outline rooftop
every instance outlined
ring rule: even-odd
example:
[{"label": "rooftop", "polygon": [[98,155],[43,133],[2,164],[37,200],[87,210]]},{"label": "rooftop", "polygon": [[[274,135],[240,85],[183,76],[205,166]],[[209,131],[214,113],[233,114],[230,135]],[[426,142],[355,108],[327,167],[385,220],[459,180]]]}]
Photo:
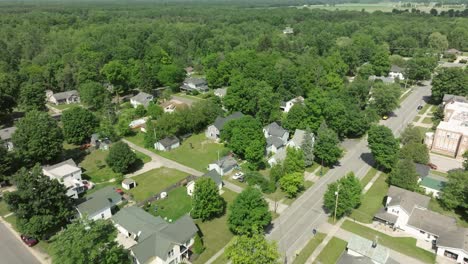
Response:
[{"label": "rooftop", "polygon": [[446,232],[457,228],[455,219],[447,216],[442,215],[426,209],[415,208],[410,216],[408,220],[408,225],[412,226],[418,229],[423,230],[429,233],[439,236]]},{"label": "rooftop", "polygon": [[390,70],[391,72],[402,73],[404,72],[403,68],[400,67],[396,65],[392,65]]},{"label": "rooftop", "polygon": [[389,249],[378,244],[374,248],[373,241],[367,239],[356,235],[353,235],[348,242],[347,248],[360,254],[370,259],[376,263],[385,263],[389,257],[389,253],[390,253]]},{"label": "rooftop", "polygon": [[153,96],[150,94],[143,92],[139,92],[139,93],[131,98],[131,100],[133,100],[146,106],[150,103],[149,102],[153,100]]},{"label": "rooftop", "polygon": [[264,128],[270,136],[280,137],[281,138],[287,131],[276,122],[272,122]]},{"label": "rooftop", "polygon": [[223,157],[222,158],[215,162],[219,167],[224,168],[230,168],[237,165],[237,162],[232,156],[228,155]]},{"label": "rooftop", "polygon": [[82,214],[92,215],[103,210],[104,209],[109,208],[120,202],[122,198],[120,194],[116,192],[116,188],[111,186],[107,186],[85,197],[85,201],[79,204],[77,208],[80,212]]},{"label": "rooftop", "polygon": [[78,91],[76,90],[71,90],[63,92],[55,93],[52,95],[55,99],[59,101],[60,100],[64,100],[72,96],[79,96]]},{"label": "rooftop", "polygon": [[175,136],[169,136],[165,138],[158,141],[158,142],[166,148],[172,146],[172,145],[180,142],[180,140]]},{"label": "rooftop", "polygon": [[17,129],[17,127],[9,127],[0,130],[0,139],[6,141],[11,139],[13,134]]},{"label": "rooftop", "polygon": [[395,186],[390,186],[387,196],[392,198],[390,202],[389,202],[388,206],[398,205],[405,210],[407,214],[411,214],[411,213],[415,207],[427,208],[429,204],[430,198],[424,195],[414,192],[409,191]]},{"label": "rooftop", "polygon": [[447,182],[447,180],[441,177],[431,175],[423,178],[421,182],[419,184],[422,186],[439,191],[441,191],[445,186]]},{"label": "rooftop", "polygon": [[241,112],[235,112],[230,115],[226,117],[218,117],[215,119],[214,126],[220,131],[221,131],[225,124],[229,121],[241,118],[244,116]]},{"label": "rooftop", "polygon": [[453,230],[447,231],[443,234],[437,239],[437,245],[446,247],[463,249],[464,251],[468,252],[468,228],[458,228]]},{"label": "rooftop", "polygon": [[[300,147],[303,144],[306,133],[306,131],[298,129],[296,129],[294,134],[291,140],[293,141],[295,145]],[[315,134],[311,133],[312,141],[312,145],[314,142],[314,135]]]},{"label": "rooftop", "polygon": [[212,179],[215,183],[217,185],[221,184],[223,182],[222,180],[222,176],[214,169],[211,170],[203,175],[204,177],[208,177]]},{"label": "rooftop", "polygon": [[379,76],[371,75],[368,80],[371,81],[381,80],[383,83],[390,84],[395,82],[394,78],[388,77]]},{"label": "rooftop", "polygon": [[81,167],[80,169],[73,160],[74,159],[69,159],[62,162],[49,166],[44,166],[43,169],[46,173],[52,174],[54,176],[58,178],[61,178],[69,174],[76,172],[81,171]]},{"label": "rooftop", "polygon": [[416,171],[421,179],[429,175],[430,167],[427,165],[423,164],[415,163]]},{"label": "rooftop", "polygon": [[267,147],[272,146],[276,146],[274,147],[279,148],[284,145],[284,143],[282,139],[278,137],[274,136],[271,136],[266,139],[267,145]]},{"label": "rooftop", "polygon": [[445,94],[443,98],[443,102],[446,103],[449,101],[461,102],[468,103],[468,98],[467,98],[463,96],[454,95],[450,94]]},{"label": "rooftop", "polygon": [[445,120],[440,123],[437,128],[440,129],[452,131],[460,133],[468,136],[468,103],[459,102],[455,101],[450,101],[452,102],[446,104],[444,110],[445,116]]}]

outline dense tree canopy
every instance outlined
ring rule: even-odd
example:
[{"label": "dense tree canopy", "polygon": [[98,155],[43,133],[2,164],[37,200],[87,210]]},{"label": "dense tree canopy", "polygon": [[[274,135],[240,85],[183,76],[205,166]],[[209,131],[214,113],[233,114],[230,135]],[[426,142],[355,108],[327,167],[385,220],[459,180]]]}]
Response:
[{"label": "dense tree canopy", "polygon": [[234,264],[256,263],[261,264],[270,264],[279,263],[278,260],[280,256],[278,251],[277,246],[275,241],[267,241],[265,237],[261,234],[256,233],[252,236],[243,235],[234,237],[234,238],[229,244],[225,251],[226,257]]},{"label": "dense tree canopy", "polygon": [[65,140],[69,143],[74,144],[81,144],[90,139],[91,135],[95,132],[95,128],[98,126],[98,121],[94,114],[90,111],[81,107],[74,107],[64,111],[61,119],[63,126],[63,132]]},{"label": "dense tree canopy", "polygon": [[414,162],[410,159],[402,159],[397,162],[395,167],[392,171],[389,176],[389,180],[390,184],[412,191],[416,190],[418,186],[418,180],[419,176],[417,172],[416,173],[416,168]]},{"label": "dense tree canopy", "polygon": [[[340,218],[351,213],[351,211],[359,206],[361,202],[361,197],[362,187],[359,179],[355,177],[353,173],[349,173],[349,174],[339,180],[338,181],[328,185],[328,188],[324,196],[324,205],[330,214],[331,215],[335,215],[335,205],[336,207],[336,214],[337,218]],[[339,201],[336,203],[337,199]]]},{"label": "dense tree canopy", "polygon": [[468,71],[457,68],[444,68],[433,78],[432,83],[432,100],[436,103],[441,103],[442,99],[445,94],[451,94],[463,96],[468,96]]},{"label": "dense tree canopy", "polygon": [[441,201],[444,206],[449,209],[461,209],[465,216],[468,212],[468,203],[467,199],[468,195],[468,171],[458,170],[449,173],[447,185],[445,186],[441,197]]},{"label": "dense tree canopy", "polygon": [[401,93],[401,89],[399,85],[395,84],[389,85],[381,83],[375,83],[372,89],[372,94],[371,105],[373,109],[375,109],[378,114],[382,116],[383,115],[388,114],[394,110],[399,106],[399,101]]},{"label": "dense tree canopy", "polygon": [[332,165],[336,163],[341,156],[343,152],[339,145],[339,140],[335,132],[327,127],[325,123],[323,123],[317,132],[317,136],[316,141],[314,147],[314,153],[315,157],[318,162],[322,162],[326,165]]},{"label": "dense tree canopy", "polygon": [[377,164],[386,170],[391,170],[396,162],[398,158],[399,147],[399,143],[397,139],[393,135],[392,131],[388,128],[384,126],[377,125],[373,125],[369,131],[368,138],[368,144],[371,151]]},{"label": "dense tree canopy", "polygon": [[113,144],[110,148],[108,156],[106,158],[106,162],[109,167],[115,172],[120,173],[127,173],[130,168],[137,160],[136,154],[130,148],[126,143],[120,141]]},{"label": "dense tree canopy", "polygon": [[208,177],[203,177],[196,181],[194,190],[192,203],[193,207],[191,213],[192,217],[201,219],[204,221],[208,220],[214,217],[219,216],[223,214],[226,206],[226,203],[222,197],[220,196],[218,187],[212,179]]}]

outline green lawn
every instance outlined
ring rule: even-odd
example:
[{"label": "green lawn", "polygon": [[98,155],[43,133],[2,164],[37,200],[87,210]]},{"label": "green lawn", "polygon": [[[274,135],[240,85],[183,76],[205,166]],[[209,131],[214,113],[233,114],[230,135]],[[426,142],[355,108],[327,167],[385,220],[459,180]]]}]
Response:
[{"label": "green lawn", "polygon": [[430,104],[425,104],[422,109],[418,111],[418,114],[422,115],[423,114],[431,107],[433,106]]},{"label": "green lawn", "polygon": [[143,153],[140,152],[135,150],[135,153],[138,159],[142,161],[144,163],[150,162],[151,160],[151,158]]},{"label": "green lawn", "polygon": [[422,121],[422,123],[427,124],[432,124],[432,118],[430,117],[425,117]]},{"label": "green lawn", "polygon": [[365,223],[372,223],[373,216],[377,213],[379,209],[383,207],[383,200],[387,193],[389,187],[386,181],[387,178],[385,174],[382,173],[367,192],[364,196],[363,194],[361,205],[358,208],[354,210],[350,216],[350,218],[354,219],[357,221]]},{"label": "green lawn", "polygon": [[7,214],[11,212],[8,210],[6,202],[2,199],[0,199],[0,216],[6,215]]},{"label": "green lawn", "polygon": [[139,202],[144,200],[160,192],[171,185],[176,183],[188,176],[187,173],[182,172],[177,170],[163,167],[146,172],[133,178],[136,182],[137,186],[129,191],[133,196],[134,199]]},{"label": "green lawn", "polygon": [[61,105],[48,104],[52,107],[60,110],[64,110],[75,106],[81,106],[81,104],[77,103],[72,103],[70,104],[59,104]]},{"label": "green lawn", "polygon": [[361,184],[363,188],[370,182],[373,177],[377,174],[378,170],[374,169],[376,168],[371,167],[369,171],[367,173],[361,180]]},{"label": "green lawn", "polygon": [[435,212],[451,217],[455,218],[457,220],[457,224],[462,227],[467,228],[468,228],[468,217],[464,217],[451,210],[446,210],[448,209],[443,208],[438,200],[433,198],[430,202],[429,204],[429,208],[428,209]]},{"label": "green lawn", "polygon": [[321,165],[318,163],[314,162],[312,165],[312,166],[306,168],[305,171],[309,172],[313,172]]},{"label": "green lawn", "polygon": [[434,263],[435,258],[435,254],[431,252],[425,250],[416,246],[416,239],[408,237],[393,237],[356,223],[346,220],[341,227],[345,230],[349,231],[365,238],[372,240],[377,236],[379,237],[379,241],[382,245],[399,252],[405,255],[418,259],[426,263]]},{"label": "green lawn", "polygon": [[[192,208],[192,204],[191,197],[187,194],[187,190],[185,186],[181,186],[173,190],[168,193],[168,198],[154,202],[151,206],[149,212],[156,216],[160,216],[163,218],[171,219],[174,221],[178,219],[184,215],[190,212]],[[157,210],[154,208],[157,207]]]},{"label": "green lawn", "polygon": [[227,151],[223,144],[216,143],[212,140],[208,140],[203,133],[194,135],[183,141],[180,147],[170,151],[166,152],[160,151],[156,151],[156,153],[162,156],[203,172],[207,170],[208,164],[215,162],[218,158],[218,151],[221,158]]},{"label": "green lawn", "polygon": [[448,173],[443,172],[434,170],[430,170],[430,174],[432,174],[443,177],[448,177]]},{"label": "green lawn", "polygon": [[307,244],[301,251],[298,256],[294,259],[293,264],[304,264],[317,247],[324,239],[327,235],[322,233],[317,233]]},{"label": "green lawn", "polygon": [[125,139],[141,147],[144,147],[144,134],[142,133],[136,133],[135,135],[131,136],[125,137]]},{"label": "green lawn", "polygon": [[92,182],[97,183],[104,182],[109,180],[118,176],[118,173],[113,172],[111,168],[107,166],[105,160],[109,152],[104,150],[95,150],[86,156],[83,161],[79,164],[84,170],[83,174],[89,177]]},{"label": "green lawn", "polygon": [[3,219],[6,221],[11,224],[14,229],[17,230],[16,223],[16,217],[15,215],[11,215]]},{"label": "green lawn", "polygon": [[[203,236],[204,244],[206,248],[204,252],[192,263],[196,264],[200,264],[204,263],[225,246],[233,237],[233,235],[230,231],[227,224],[227,212],[224,216],[205,222],[198,220],[196,222]],[[237,195],[238,194],[224,188],[224,192],[222,195],[228,204],[229,207]],[[218,263],[227,263],[225,262],[219,262],[225,260],[224,256],[220,256]]]},{"label": "green lawn", "polygon": [[317,263],[326,264],[335,264],[338,260],[343,252],[345,251],[347,244],[347,242],[343,240],[336,237],[332,237],[332,238],[321,252],[317,258],[315,262]]}]

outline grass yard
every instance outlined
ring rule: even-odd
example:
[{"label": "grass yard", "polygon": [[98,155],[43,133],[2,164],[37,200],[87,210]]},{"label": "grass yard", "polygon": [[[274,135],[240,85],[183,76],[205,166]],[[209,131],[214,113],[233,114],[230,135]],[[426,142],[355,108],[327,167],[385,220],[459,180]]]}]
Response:
[{"label": "grass yard", "polygon": [[457,220],[457,224],[462,227],[467,228],[468,228],[468,216],[464,217],[451,210],[446,210],[448,209],[443,208],[438,200],[433,198],[430,202],[429,204],[429,208],[428,209],[441,214],[444,215],[455,218]]},{"label": "grass yard", "polygon": [[133,196],[134,199],[139,202],[144,200],[160,192],[171,185],[178,182],[187,176],[187,173],[182,172],[177,170],[163,167],[146,172],[133,178],[136,182],[137,186],[129,191]]},{"label": "grass yard", "polygon": [[9,212],[8,207],[6,203],[3,199],[0,199],[0,216],[3,216],[9,213],[10,213],[10,210]]},{"label": "grass yard", "polygon": [[366,174],[361,180],[361,184],[363,188],[370,182],[373,177],[377,174],[378,170],[372,167],[371,167],[369,171]]},{"label": "grass yard", "polygon": [[380,208],[383,207],[383,200],[387,193],[389,187],[386,181],[387,177],[385,174],[381,174],[371,187],[363,197],[361,204],[358,208],[354,210],[350,216],[350,218],[354,219],[357,221],[365,223],[372,223],[373,216],[377,213]]},{"label": "grass yard", "polygon": [[448,177],[448,173],[443,172],[434,170],[430,170],[430,174],[431,174],[447,178]]},{"label": "grass yard", "polygon": [[73,103],[69,104],[58,104],[60,105],[48,104],[48,105],[59,110],[65,110],[72,107],[79,106],[81,107],[81,104],[77,103]]},{"label": "grass yard", "polygon": [[425,117],[422,121],[422,123],[427,124],[432,124],[432,118],[430,117]]},{"label": "grass yard", "polygon": [[321,233],[317,233],[307,244],[301,251],[298,256],[294,259],[293,264],[302,264],[306,263],[306,262],[309,257],[323,240],[326,236],[326,234]]},{"label": "grass yard", "polygon": [[97,183],[104,182],[109,180],[118,176],[118,173],[113,172],[111,168],[107,166],[105,160],[109,152],[110,151],[99,150],[95,150],[86,156],[83,161],[79,164],[84,170],[83,174],[89,177],[92,182]]},{"label": "grass yard", "polygon": [[[203,236],[204,244],[206,248],[204,252],[192,263],[196,264],[200,264],[204,263],[225,246],[233,238],[233,234],[230,231],[227,224],[227,212],[224,216],[205,222],[198,220],[196,222]],[[226,201],[229,207],[231,205],[237,195],[238,194],[224,188],[224,192],[222,195]],[[219,261],[223,261],[223,256],[219,256]],[[216,262],[219,263],[228,263],[226,262]]]},{"label": "grass yard", "polygon": [[219,157],[223,157],[223,156],[227,151],[223,144],[216,143],[212,140],[208,140],[203,133],[194,135],[183,141],[180,147],[173,150],[167,152],[157,151],[154,150],[157,154],[180,163],[187,166],[203,172],[207,170],[208,164],[212,163],[218,159],[218,151],[219,153]]},{"label": "grass yard", "polygon": [[346,220],[341,227],[345,230],[349,231],[365,238],[372,240],[377,236],[379,237],[379,241],[382,245],[399,252],[403,254],[420,260],[426,263],[434,263],[435,259],[435,254],[431,252],[425,250],[416,246],[416,239],[409,237],[393,237],[356,223]]},{"label": "grass yard", "polygon": [[343,240],[336,237],[332,237],[332,238],[321,252],[317,258],[315,262],[317,263],[326,264],[333,264],[337,263],[338,260],[346,248],[347,244],[347,242]]},{"label": "grass yard", "polygon": [[[187,190],[185,186],[181,186],[173,190],[168,193],[168,198],[154,202],[150,207],[149,212],[155,216],[160,216],[163,218],[171,219],[174,221],[178,219],[184,215],[190,212],[192,208],[192,202],[191,197],[187,194]],[[154,208],[157,207],[157,210]]]},{"label": "grass yard", "polygon": [[15,215],[11,215],[3,219],[6,221],[11,224],[13,228],[17,231],[16,222],[16,217]]},{"label": "grass yard", "polygon": [[414,119],[413,120],[414,123],[418,122],[421,117],[420,115],[416,115]]},{"label": "grass yard", "polygon": [[423,114],[431,107],[433,106],[430,104],[428,104],[426,103],[421,110],[418,111],[418,114],[422,115]]},{"label": "grass yard", "polygon": [[305,171],[308,172],[312,173],[313,172],[321,165],[318,163],[314,162],[311,166],[306,168]]},{"label": "grass yard", "polygon": [[151,161],[151,157],[148,156],[143,153],[140,152],[135,150],[136,151],[134,151],[138,159],[142,161],[144,163],[150,162]]},{"label": "grass yard", "polygon": [[131,136],[125,137],[125,139],[141,147],[144,147],[144,133],[136,133],[135,135]]}]

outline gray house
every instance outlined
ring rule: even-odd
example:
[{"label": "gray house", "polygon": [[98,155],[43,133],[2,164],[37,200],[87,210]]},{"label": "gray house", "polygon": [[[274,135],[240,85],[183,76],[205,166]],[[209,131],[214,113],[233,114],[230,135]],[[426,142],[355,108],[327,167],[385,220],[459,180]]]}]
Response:
[{"label": "gray house", "polygon": [[237,167],[237,161],[231,156],[226,156],[213,163],[209,164],[208,169],[209,171],[214,170],[221,175],[223,175],[227,174]]},{"label": "gray house", "polygon": [[121,203],[122,201],[122,196],[117,192],[115,187],[111,186],[107,186],[85,197],[85,200],[76,207],[80,217],[87,216],[89,220],[108,219],[112,216],[112,208]]},{"label": "gray house", "polygon": [[170,136],[160,140],[154,144],[155,149],[162,151],[168,151],[179,147],[180,145],[180,140],[175,136]]},{"label": "gray house", "polygon": [[74,90],[67,91],[58,93],[53,93],[53,91],[47,89],[46,93],[46,97],[47,101],[51,103],[56,105],[63,104],[79,103],[80,99],[78,91]]},{"label": "gray house", "polygon": [[244,116],[241,112],[236,112],[226,117],[217,117],[215,120],[214,124],[208,126],[207,130],[205,133],[206,137],[211,139],[218,140],[220,136],[220,134],[225,124],[229,121],[241,118]]},{"label": "gray house", "polygon": [[289,136],[289,132],[282,127],[276,122],[274,122],[270,124],[263,128],[263,130],[265,138],[273,137],[277,137],[280,138],[285,144],[288,140]]},{"label": "gray house", "polygon": [[182,263],[189,258],[191,248],[194,243],[194,238],[198,229],[191,217],[186,215],[172,223],[168,223],[160,217],[156,217],[136,206],[130,206],[122,209],[111,218],[118,231],[124,236],[133,241],[134,245],[129,248],[135,264],[152,263],[157,264]]},{"label": "gray house", "polygon": [[143,92],[139,92],[138,94],[130,98],[130,102],[134,108],[136,108],[140,105],[142,105],[145,107],[147,107],[152,100],[153,102],[154,97],[153,95]]},{"label": "gray house", "polygon": [[[201,176],[204,177],[208,177],[213,180],[218,188],[219,191],[221,191],[223,186],[222,176],[214,169],[213,169]],[[195,185],[195,181],[191,181],[187,184],[186,189],[187,187],[187,194],[190,196],[192,196],[194,191]]]},{"label": "gray house", "polygon": [[0,130],[0,139],[2,140],[5,147],[8,151],[14,150],[13,149],[12,136],[14,132],[15,132],[17,128],[15,127],[8,127],[10,128],[5,128]]},{"label": "gray house", "polygon": [[190,92],[196,91],[199,92],[205,92],[209,90],[206,79],[202,78],[200,78],[190,77],[185,79],[183,84],[180,88],[181,91]]}]

